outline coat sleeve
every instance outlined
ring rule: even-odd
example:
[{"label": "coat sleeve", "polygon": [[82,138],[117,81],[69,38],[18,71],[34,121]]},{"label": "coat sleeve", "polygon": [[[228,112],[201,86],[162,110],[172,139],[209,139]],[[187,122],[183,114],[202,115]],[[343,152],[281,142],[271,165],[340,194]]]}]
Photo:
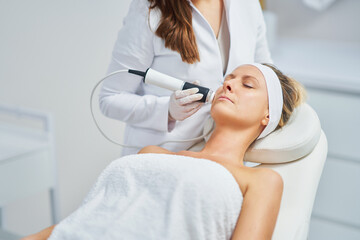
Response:
[{"label": "coat sleeve", "polygon": [[[103,82],[99,97],[99,103],[101,112],[106,116],[110,118],[126,122],[134,126],[144,128],[160,131],[170,131],[174,128],[173,123],[168,123],[168,116],[169,96],[164,96],[160,97],[153,95],[142,95],[142,79],[138,76],[125,73],[120,73],[108,78]],[[148,19],[149,11],[148,0],[133,0],[130,5],[129,11],[123,21],[123,26],[119,32],[113,49],[111,61],[106,74],[123,69],[135,69],[144,71],[151,66],[154,56],[153,40],[155,36],[153,27],[151,28]]]},{"label": "coat sleeve", "polygon": [[266,36],[266,25],[265,23],[263,14],[259,1],[255,1],[258,6],[257,8],[258,12],[259,19],[258,22],[256,43],[255,56],[255,62],[262,63],[273,63],[270,52]]}]

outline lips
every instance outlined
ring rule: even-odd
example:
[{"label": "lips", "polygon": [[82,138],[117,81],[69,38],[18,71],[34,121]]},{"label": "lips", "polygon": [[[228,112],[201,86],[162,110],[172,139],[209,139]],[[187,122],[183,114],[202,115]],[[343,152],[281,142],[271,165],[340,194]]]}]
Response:
[{"label": "lips", "polygon": [[231,99],[224,95],[221,96],[217,99],[226,99],[232,102],[233,104],[233,101]]}]

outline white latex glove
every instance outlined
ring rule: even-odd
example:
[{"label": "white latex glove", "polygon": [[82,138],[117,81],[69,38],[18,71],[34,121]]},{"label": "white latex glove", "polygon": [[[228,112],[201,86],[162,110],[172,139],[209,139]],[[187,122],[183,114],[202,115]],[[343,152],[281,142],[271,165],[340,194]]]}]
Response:
[{"label": "white latex glove", "polygon": [[[169,109],[169,119],[172,120],[176,120],[181,121],[189,117],[198,111],[204,104],[205,103],[199,102],[195,102],[199,100],[203,97],[203,94],[199,93],[197,93],[199,89],[197,88],[192,88],[190,89],[182,90],[178,90],[173,93],[170,98]],[[192,83],[199,85],[198,81]]]}]

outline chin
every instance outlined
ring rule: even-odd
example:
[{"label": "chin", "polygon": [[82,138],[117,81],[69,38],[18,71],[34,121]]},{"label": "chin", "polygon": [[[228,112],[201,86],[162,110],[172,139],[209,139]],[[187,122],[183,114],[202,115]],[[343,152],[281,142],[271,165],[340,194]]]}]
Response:
[{"label": "chin", "polygon": [[235,121],[239,121],[236,116],[238,116],[238,113],[235,113],[234,109],[229,107],[227,107],[222,104],[216,104],[212,105],[210,113],[212,118],[215,120],[213,121],[220,123],[220,122],[229,123],[235,120]]}]

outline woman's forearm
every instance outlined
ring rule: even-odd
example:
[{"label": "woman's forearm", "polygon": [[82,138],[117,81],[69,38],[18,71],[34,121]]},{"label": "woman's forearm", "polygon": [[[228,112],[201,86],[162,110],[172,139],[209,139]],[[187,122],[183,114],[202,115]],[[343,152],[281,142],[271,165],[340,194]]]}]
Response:
[{"label": "woman's forearm", "polygon": [[48,239],[51,234],[53,230],[56,225],[53,225],[49,227],[44,229],[41,231],[35,234],[30,235],[23,238],[20,240],[44,240]]}]

